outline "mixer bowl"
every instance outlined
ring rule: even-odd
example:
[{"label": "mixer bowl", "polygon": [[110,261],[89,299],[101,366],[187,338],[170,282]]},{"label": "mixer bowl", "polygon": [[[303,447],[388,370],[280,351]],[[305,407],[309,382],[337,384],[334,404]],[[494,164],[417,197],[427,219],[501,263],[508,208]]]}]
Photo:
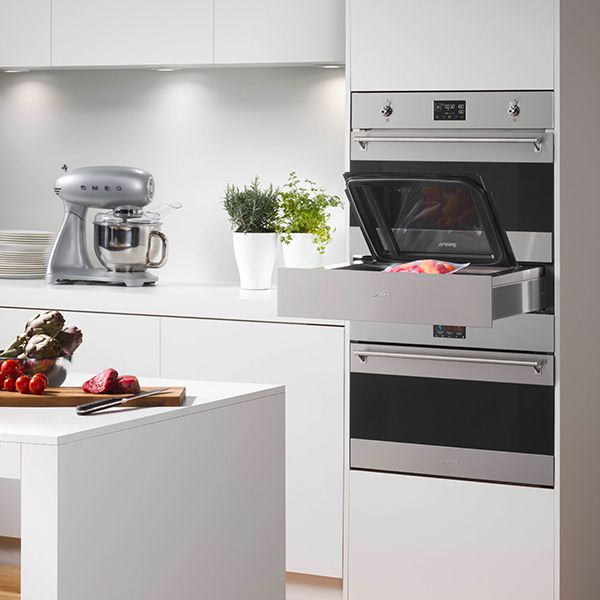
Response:
[{"label": "mixer bowl", "polygon": [[[126,223],[120,224],[104,224],[94,223],[94,246],[96,255],[101,263],[107,270],[115,272],[143,272],[148,268],[158,268],[163,266],[167,259],[167,239],[158,229],[157,225],[152,223],[143,223],[132,225]],[[155,261],[150,257],[155,253],[157,244],[160,244],[160,258]]]}]

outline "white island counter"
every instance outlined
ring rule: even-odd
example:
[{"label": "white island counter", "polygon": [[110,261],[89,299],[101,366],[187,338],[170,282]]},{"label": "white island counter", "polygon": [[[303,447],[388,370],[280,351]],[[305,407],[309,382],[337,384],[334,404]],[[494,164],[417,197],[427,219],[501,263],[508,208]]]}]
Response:
[{"label": "white island counter", "polygon": [[[244,598],[283,600],[285,593],[285,566],[284,387],[265,385],[143,379],[142,385],[186,385],[188,398],[185,406],[135,409],[117,409],[84,417],[77,416],[74,408],[0,408],[0,478],[20,481],[21,511],[21,600],[129,600],[134,597],[149,600],[210,598],[216,600],[237,600]],[[79,384],[84,376],[70,376],[69,384]]]}]

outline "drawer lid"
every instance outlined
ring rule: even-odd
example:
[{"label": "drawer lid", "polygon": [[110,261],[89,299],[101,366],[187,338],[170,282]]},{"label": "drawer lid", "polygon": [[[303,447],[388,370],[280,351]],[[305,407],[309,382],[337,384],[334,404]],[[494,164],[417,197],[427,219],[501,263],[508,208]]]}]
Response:
[{"label": "drawer lid", "polygon": [[516,261],[505,230],[500,221],[493,200],[482,183],[468,177],[456,177],[345,173],[346,193],[356,212],[360,226],[374,259],[383,262],[406,262],[418,259],[435,259],[453,262],[468,262],[474,265],[505,267],[516,267]]}]

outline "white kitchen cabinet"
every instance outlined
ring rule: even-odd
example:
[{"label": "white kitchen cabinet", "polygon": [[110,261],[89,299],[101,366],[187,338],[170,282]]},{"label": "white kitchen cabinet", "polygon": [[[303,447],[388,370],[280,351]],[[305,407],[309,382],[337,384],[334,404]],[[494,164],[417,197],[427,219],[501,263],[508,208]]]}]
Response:
[{"label": "white kitchen cabinet", "polygon": [[501,90],[522,90],[553,89],[553,40],[554,30],[553,21],[554,3],[548,0],[504,0],[500,2],[483,2],[479,0],[455,0],[450,3],[445,0],[350,0],[350,41],[351,91]]},{"label": "white kitchen cabinet", "polygon": [[0,67],[18,67],[49,66],[51,57],[50,25],[51,15],[51,0],[1,0],[0,5]]},{"label": "white kitchen cabinet", "polygon": [[215,64],[272,63],[343,63],[345,59],[345,0],[264,0],[215,0]]},{"label": "white kitchen cabinet", "polygon": [[343,455],[344,328],[340,327],[174,318],[161,318],[161,372],[163,377],[176,378],[182,377],[223,381],[280,383],[286,385],[286,492],[287,571],[340,578],[342,573]]},{"label": "white kitchen cabinet", "polygon": [[[160,344],[159,317],[154,317],[62,311],[68,325],[78,326],[84,333],[84,341],[73,357],[73,371],[94,373],[109,367],[116,368],[121,374],[130,373],[140,376],[155,377],[159,376]],[[0,348],[10,343],[18,333],[22,332],[26,322],[37,312],[29,309],[4,309],[0,310]]]},{"label": "white kitchen cabinet", "polygon": [[373,472],[351,471],[349,485],[348,600],[461,600],[474,599],[497,600],[552,600],[554,592],[554,490],[546,489],[408,476]]},{"label": "white kitchen cabinet", "polygon": [[52,0],[52,66],[108,66],[190,64],[207,64],[213,62],[213,0]]}]

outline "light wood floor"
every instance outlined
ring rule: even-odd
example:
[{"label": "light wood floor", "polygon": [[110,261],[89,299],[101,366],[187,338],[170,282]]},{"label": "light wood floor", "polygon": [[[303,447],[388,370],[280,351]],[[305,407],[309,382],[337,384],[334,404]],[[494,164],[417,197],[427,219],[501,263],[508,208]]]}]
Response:
[{"label": "light wood floor", "polygon": [[20,600],[20,569],[18,565],[4,564],[0,564],[0,600]]},{"label": "light wood floor", "polygon": [[342,581],[338,579],[310,576],[298,574],[288,573],[286,579],[286,600],[342,600]]},{"label": "light wood floor", "polygon": [[[286,580],[286,600],[342,600],[342,585],[340,580],[334,579],[308,576],[296,574],[288,574]],[[20,569],[18,565],[6,564],[0,564],[0,600],[20,600]]]}]

